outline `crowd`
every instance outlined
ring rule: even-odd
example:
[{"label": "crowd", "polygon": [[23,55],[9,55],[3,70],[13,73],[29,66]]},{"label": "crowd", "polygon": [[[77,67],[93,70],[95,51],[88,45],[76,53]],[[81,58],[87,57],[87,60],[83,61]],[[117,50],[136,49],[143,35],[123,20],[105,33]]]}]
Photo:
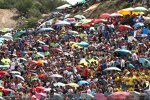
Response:
[{"label": "crowd", "polygon": [[148,95],[141,99],[142,100],[149,100],[148,94],[150,90],[149,86],[150,78],[150,35],[149,24],[146,23],[142,14],[134,15],[123,15],[115,13],[119,15],[109,14],[111,15],[103,14],[100,17],[105,19],[87,19],[82,15],[71,16],[67,12],[67,10],[61,12],[53,12],[49,17],[49,18],[43,21],[39,21],[39,25],[37,28],[19,32],[13,31],[1,35],[0,42],[1,42],[0,53],[0,97],[4,97],[8,100],[12,98],[12,100],[127,100],[139,100],[135,94],[139,94]]}]

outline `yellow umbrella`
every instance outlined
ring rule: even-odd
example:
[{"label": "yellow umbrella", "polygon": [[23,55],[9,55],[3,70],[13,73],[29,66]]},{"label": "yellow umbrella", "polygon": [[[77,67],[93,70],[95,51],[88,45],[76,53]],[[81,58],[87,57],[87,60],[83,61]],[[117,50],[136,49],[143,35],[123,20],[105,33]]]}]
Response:
[{"label": "yellow umbrella", "polygon": [[96,60],[92,58],[92,59],[89,60],[90,64],[93,62],[94,63],[95,61],[97,65],[98,64],[98,60]]},{"label": "yellow umbrella", "polygon": [[8,65],[12,62],[11,61],[8,57],[7,59],[2,58],[4,59],[1,59],[1,62],[6,65]]},{"label": "yellow umbrella", "polygon": [[80,60],[79,64],[84,64],[86,67],[89,63],[85,60],[87,59],[84,59],[84,58]]},{"label": "yellow umbrella", "polygon": [[73,48],[71,49],[78,48],[83,48],[77,44],[79,43],[74,43],[71,47]]},{"label": "yellow umbrella", "polygon": [[75,83],[68,83],[70,84],[66,84],[66,86],[70,86],[75,88],[79,87],[79,85]]},{"label": "yellow umbrella", "polygon": [[120,10],[117,12],[123,15],[134,15],[145,14],[142,12],[133,12],[131,11],[135,8],[128,8]]}]

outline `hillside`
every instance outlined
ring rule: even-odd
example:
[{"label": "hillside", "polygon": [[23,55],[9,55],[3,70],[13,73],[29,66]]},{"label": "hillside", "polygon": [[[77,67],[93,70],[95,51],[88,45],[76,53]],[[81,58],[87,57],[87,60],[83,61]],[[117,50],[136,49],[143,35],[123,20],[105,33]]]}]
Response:
[{"label": "hillside", "polygon": [[0,9],[0,28],[14,28],[16,26],[17,22],[15,19],[16,16],[17,18],[17,15],[16,10]]}]

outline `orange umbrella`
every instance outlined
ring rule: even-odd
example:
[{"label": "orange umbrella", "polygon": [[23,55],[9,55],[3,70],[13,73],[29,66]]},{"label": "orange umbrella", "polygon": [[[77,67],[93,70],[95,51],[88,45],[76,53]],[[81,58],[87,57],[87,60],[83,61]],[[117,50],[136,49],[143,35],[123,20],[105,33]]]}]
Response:
[{"label": "orange umbrella", "polygon": [[84,66],[80,65],[77,65],[76,68],[78,69],[80,69]]},{"label": "orange umbrella", "polygon": [[43,60],[38,60],[37,63],[38,66],[44,66]]}]

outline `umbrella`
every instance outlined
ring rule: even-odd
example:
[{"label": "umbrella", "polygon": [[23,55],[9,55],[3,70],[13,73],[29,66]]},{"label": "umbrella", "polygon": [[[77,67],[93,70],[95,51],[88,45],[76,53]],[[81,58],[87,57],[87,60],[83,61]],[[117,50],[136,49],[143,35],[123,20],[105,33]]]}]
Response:
[{"label": "umbrella", "polygon": [[36,78],[32,78],[31,81],[31,82],[36,81],[40,81],[40,79],[35,77]]},{"label": "umbrella", "polygon": [[17,38],[22,35],[26,33],[26,31],[20,31],[16,33],[13,35],[13,38]]},{"label": "umbrella", "polygon": [[63,9],[70,8],[72,6],[69,4],[65,4],[56,8],[57,9]]},{"label": "umbrella", "polygon": [[91,19],[82,19],[79,21],[83,23],[81,24],[86,24],[91,22],[93,20]]},{"label": "umbrella", "polygon": [[[147,66],[150,67],[150,61],[145,58],[139,58],[139,63],[142,63],[143,66]],[[146,62],[148,62],[146,63]],[[146,64],[146,65],[145,65]]]},{"label": "umbrella", "polygon": [[82,24],[80,25],[87,28],[91,27],[91,24],[90,23],[86,24]]},{"label": "umbrella", "polygon": [[66,21],[60,21],[56,23],[54,24],[56,25],[70,25],[70,23]]},{"label": "umbrella", "polygon": [[75,15],[74,18],[81,19],[86,19],[86,17],[82,15]]},{"label": "umbrella", "polygon": [[5,75],[9,76],[9,73],[6,71],[0,71],[0,75]]},{"label": "umbrella", "polygon": [[122,70],[116,67],[110,67],[103,70],[106,71],[120,71]]},{"label": "umbrella", "polygon": [[18,75],[13,76],[19,78],[24,81],[26,80],[22,77],[23,76]]},{"label": "umbrella", "polygon": [[11,62],[12,61],[8,58],[5,59],[4,57],[1,61],[2,61],[2,63],[6,64],[4,65],[9,65]]},{"label": "umbrella", "polygon": [[20,58],[20,60],[26,61],[28,60],[24,58]]},{"label": "umbrella", "polygon": [[94,19],[90,22],[94,23],[105,22],[107,20],[101,19]]},{"label": "umbrella", "polygon": [[44,91],[46,92],[50,92],[51,90],[51,88],[45,88]]},{"label": "umbrella", "polygon": [[79,87],[79,85],[75,83],[68,83],[70,84],[66,84],[66,86],[70,86],[75,88]]},{"label": "umbrella", "polygon": [[12,28],[4,28],[0,30],[0,32],[4,32],[3,33],[12,31],[14,29]]},{"label": "umbrella", "polygon": [[54,77],[52,78],[56,77],[59,78],[63,78],[63,76],[58,74],[54,74],[49,77]]},{"label": "umbrella", "polygon": [[22,74],[18,71],[12,71],[9,73],[16,75],[20,75]]},{"label": "umbrella", "polygon": [[52,84],[55,86],[59,86],[60,88],[60,86],[64,87],[66,85],[63,83],[60,82]]},{"label": "umbrella", "polygon": [[122,14],[118,13],[113,13],[109,16],[113,17],[117,17],[124,16]]},{"label": "umbrella", "polygon": [[41,28],[37,31],[39,32],[52,31],[54,31],[54,29],[49,27],[50,28]]},{"label": "umbrella", "polygon": [[45,89],[46,88],[42,86],[38,86],[37,88],[36,86],[36,91],[40,91],[38,90],[44,91]]},{"label": "umbrella", "polygon": [[79,69],[84,67],[81,65],[77,65],[76,68]]},{"label": "umbrella", "polygon": [[10,89],[3,89],[3,92],[5,93],[12,92],[16,92],[14,90]]},{"label": "umbrella", "polygon": [[119,100],[126,99],[126,98],[131,96],[132,95],[128,92],[115,92],[114,94],[113,92],[110,96],[111,98]]},{"label": "umbrella", "polygon": [[119,49],[121,50],[116,50],[115,53],[119,53],[121,55],[127,55],[132,54],[131,51],[124,49]]},{"label": "umbrella", "polygon": [[110,16],[110,14],[108,13],[104,13],[100,15],[100,18],[109,18]]},{"label": "umbrella", "polygon": [[93,63],[95,62],[97,64],[98,64],[98,60],[96,60],[92,58],[92,59],[89,60],[90,63],[94,62]]},{"label": "umbrella", "polygon": [[86,67],[89,63],[88,60],[87,60],[83,58],[83,59],[80,60],[79,64],[84,64]]},{"label": "umbrella", "polygon": [[84,80],[82,80],[77,83],[79,85],[83,85],[87,84],[88,85],[90,83]]},{"label": "umbrella", "polygon": [[11,66],[9,65],[0,65],[0,68],[5,69],[9,68]]},{"label": "umbrella", "polygon": [[13,39],[12,35],[6,34],[1,37],[9,40]]},{"label": "umbrella", "polygon": [[40,57],[44,58],[45,57],[44,54],[43,54],[39,52],[38,51],[37,56]]},{"label": "umbrella", "polygon": [[149,10],[144,7],[136,7],[131,11],[138,12],[144,12]]},{"label": "umbrella", "polygon": [[120,31],[127,30],[133,30],[133,28],[129,25],[120,25],[119,28]]},{"label": "umbrella", "polygon": [[79,46],[84,47],[88,47],[89,45],[89,43],[85,42],[82,42],[78,43]]},{"label": "umbrella", "polygon": [[135,24],[134,23],[133,27],[136,28],[143,26],[144,26],[144,23],[139,22]]}]

